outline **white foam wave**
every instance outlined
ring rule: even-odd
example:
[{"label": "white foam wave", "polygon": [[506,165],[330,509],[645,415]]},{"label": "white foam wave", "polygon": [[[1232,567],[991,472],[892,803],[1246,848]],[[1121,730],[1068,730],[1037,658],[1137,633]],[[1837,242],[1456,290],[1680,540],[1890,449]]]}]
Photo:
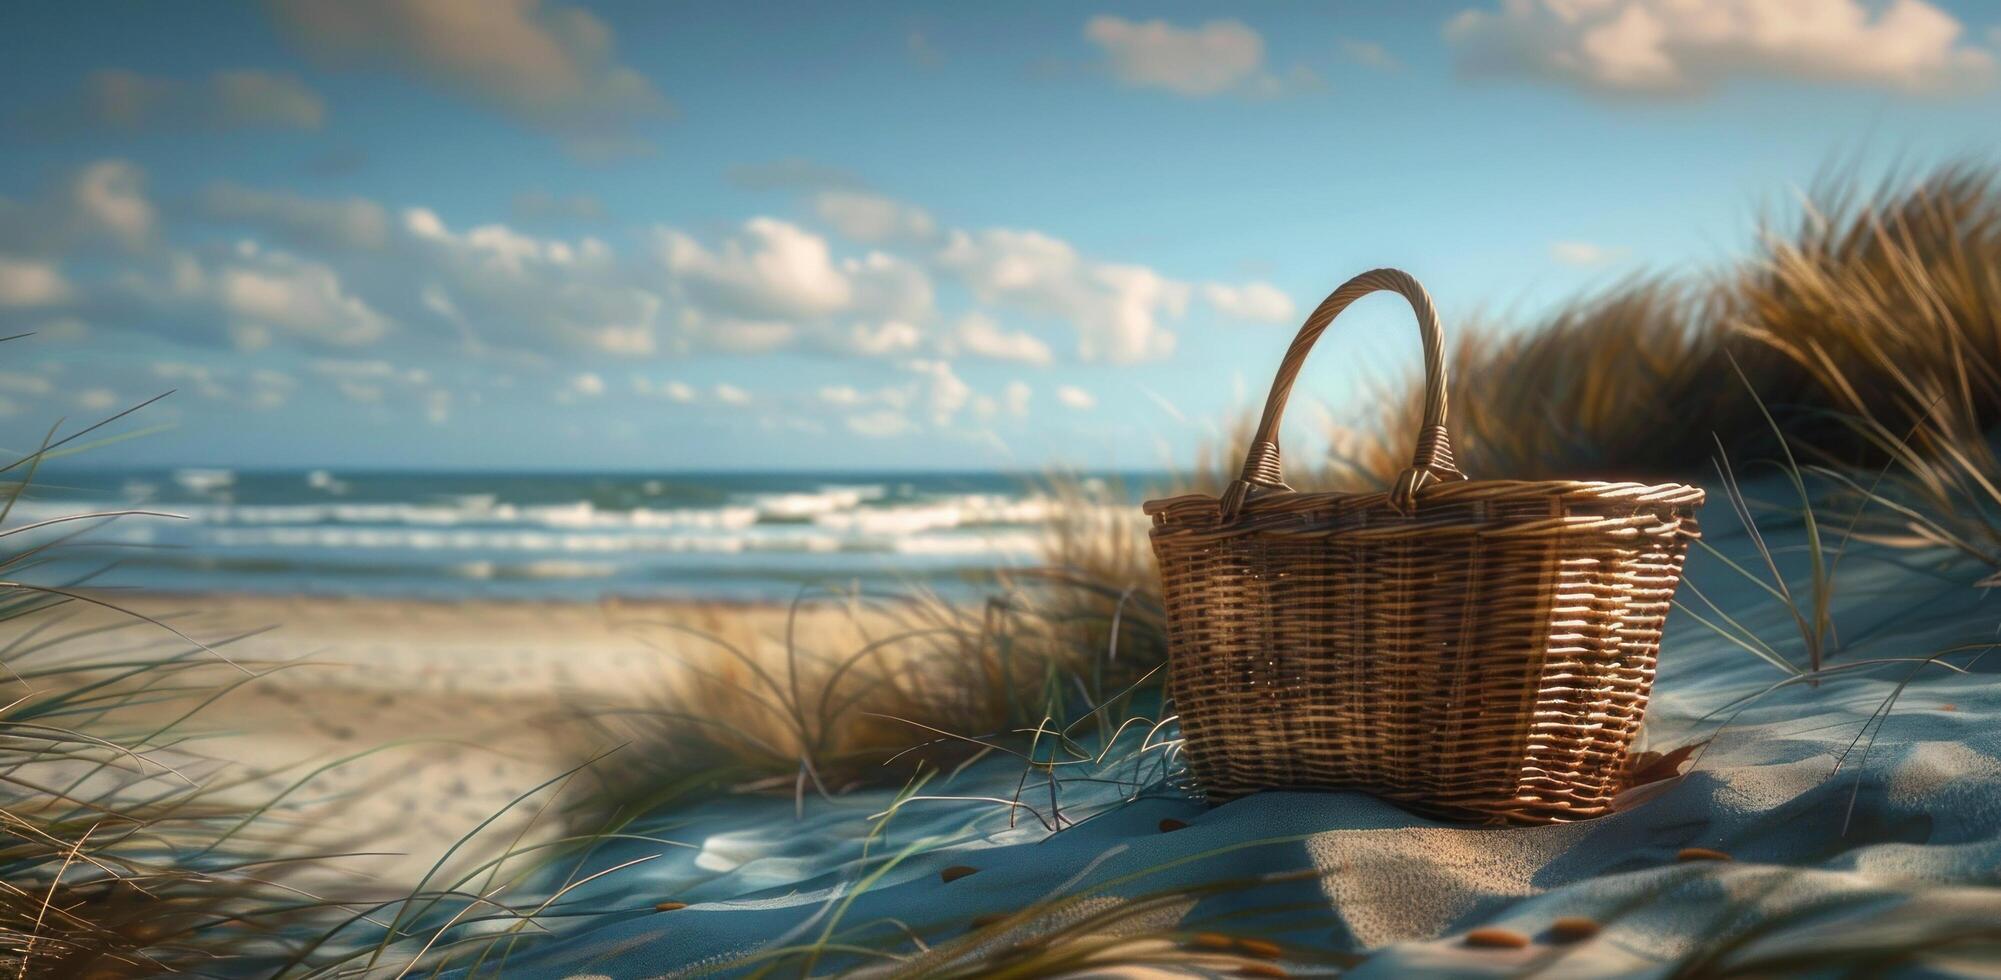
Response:
[{"label": "white foam wave", "polygon": [[232,486],[236,479],[234,471],[224,468],[188,468],[177,470],[173,475],[174,481],[190,492],[205,494],[214,493]]},{"label": "white foam wave", "polygon": [[753,495],[749,500],[762,516],[776,520],[790,520],[813,519],[825,515],[853,510],[866,502],[881,499],[886,493],[886,488],[880,485],[827,485],[810,492],[775,493]]},{"label": "white foam wave", "polygon": [[907,534],[977,526],[1042,524],[1054,513],[1055,503],[1047,497],[1018,498],[991,494],[964,494],[929,502],[853,509],[819,515],[814,520],[816,524],[832,529],[870,534]]}]

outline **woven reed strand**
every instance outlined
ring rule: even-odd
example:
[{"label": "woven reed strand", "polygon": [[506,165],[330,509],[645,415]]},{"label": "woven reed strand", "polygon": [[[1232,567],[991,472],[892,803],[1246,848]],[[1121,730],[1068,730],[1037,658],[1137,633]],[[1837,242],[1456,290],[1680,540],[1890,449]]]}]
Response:
[{"label": "woven reed strand", "polygon": [[[1622,786],[1627,753],[1644,717],[1665,620],[1704,494],[1698,487],[1573,481],[1466,481],[1453,468],[1439,399],[1437,420],[1421,429],[1415,471],[1451,477],[1412,481],[1408,502],[1385,494],[1300,493],[1271,485],[1238,500],[1192,495],[1147,503],[1167,607],[1170,656],[1169,688],[1186,742],[1184,755],[1198,787],[1215,801],[1267,788],[1357,788],[1442,816],[1542,824],[1603,814]],[[1297,364],[1281,372],[1266,419],[1275,423]],[[1427,382],[1435,369],[1443,390],[1442,358],[1427,335]],[[1311,317],[1301,336],[1325,327]]]}]

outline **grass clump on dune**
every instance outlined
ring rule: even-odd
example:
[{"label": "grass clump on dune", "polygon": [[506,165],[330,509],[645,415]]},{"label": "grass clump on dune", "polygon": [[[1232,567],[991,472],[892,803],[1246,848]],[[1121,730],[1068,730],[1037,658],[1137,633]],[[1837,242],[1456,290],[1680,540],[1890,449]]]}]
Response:
[{"label": "grass clump on dune", "polygon": [[1866,458],[1889,461],[1885,486],[1828,471],[1891,515],[1875,536],[1890,543],[1950,548],[1991,567],[2001,568],[2001,468],[1993,452],[1992,432],[2001,419],[2001,188],[1992,169],[1949,166],[1903,193],[1827,193],[1805,211],[1792,235],[1766,234],[1763,256],[1735,282],[1737,330],[1785,354],[1810,379],[1830,409],[1822,439]]},{"label": "grass clump on dune", "polygon": [[123,510],[30,522],[13,517],[37,466],[124,413],[0,464],[0,622],[8,637],[0,647],[0,898],[0,973],[22,976],[138,976],[208,967],[251,949],[301,898],[281,883],[288,870],[284,861],[256,861],[217,845],[248,813],[217,801],[197,777],[206,768],[175,723],[142,722],[133,710],[145,706],[144,718],[192,716],[207,699],[246,677],[245,668],[162,622],[129,621],[126,627],[169,639],[165,649],[140,643],[119,658],[81,661],[67,655],[67,643],[107,628],[72,624],[66,606],[109,603],[78,591],[94,576],[90,573],[42,582],[37,575],[94,528],[114,519],[154,516]]}]

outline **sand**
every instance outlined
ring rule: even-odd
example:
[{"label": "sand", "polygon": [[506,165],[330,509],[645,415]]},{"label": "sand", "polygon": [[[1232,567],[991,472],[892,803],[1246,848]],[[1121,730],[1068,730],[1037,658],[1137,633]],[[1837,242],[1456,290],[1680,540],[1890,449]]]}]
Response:
[{"label": "sand", "polygon": [[[263,675],[252,680],[223,666],[200,673],[207,685],[242,682],[178,729],[204,737],[160,757],[216,786],[251,778],[224,797],[258,806],[321,765],[338,762],[297,790],[277,812],[299,846],[358,846],[394,854],[342,860],[341,868],[378,877],[387,890],[409,885],[456,840],[525,791],[617,745],[627,730],[589,723],[592,717],[653,707],[683,679],[677,656],[707,656],[704,644],[659,624],[699,629],[775,659],[788,617],[785,606],[718,603],[446,602],[232,595],[175,596],[106,594],[102,597],[166,622]],[[63,657],[91,663],[189,649],[169,633],[105,610],[72,605],[51,629],[84,633],[59,647]],[[843,609],[803,606],[796,629],[815,642],[854,644],[854,619]],[[125,722],[167,721],[193,705],[181,699],[123,715]],[[14,625],[27,631],[54,617],[46,614]]]}]

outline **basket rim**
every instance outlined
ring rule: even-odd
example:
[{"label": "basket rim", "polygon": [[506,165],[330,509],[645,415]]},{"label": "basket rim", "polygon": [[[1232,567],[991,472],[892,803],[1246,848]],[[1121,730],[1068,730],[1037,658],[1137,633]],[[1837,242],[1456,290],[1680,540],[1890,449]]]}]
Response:
[{"label": "basket rim", "polygon": [[[1553,498],[1572,503],[1612,502],[1680,507],[1700,506],[1706,498],[1706,491],[1698,486],[1676,483],[1653,484],[1619,481],[1545,480],[1540,481],[1499,479],[1451,481],[1426,485],[1416,495],[1417,504]],[[1389,491],[1344,492],[1272,489],[1249,496],[1233,523],[1242,523],[1257,515],[1335,507],[1350,509],[1390,505]],[[1223,498],[1215,495],[1192,493],[1144,501],[1143,513],[1169,522],[1176,516],[1210,512],[1220,519]]]}]

